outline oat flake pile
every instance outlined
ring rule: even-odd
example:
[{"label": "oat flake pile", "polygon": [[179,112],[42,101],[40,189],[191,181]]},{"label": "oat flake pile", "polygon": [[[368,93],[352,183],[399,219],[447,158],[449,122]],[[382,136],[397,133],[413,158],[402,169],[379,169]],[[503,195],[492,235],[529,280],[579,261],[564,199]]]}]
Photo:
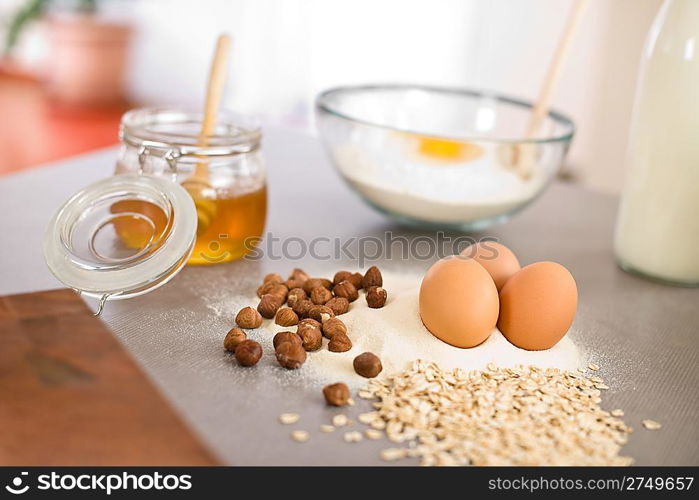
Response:
[{"label": "oat flake pile", "polygon": [[422,465],[628,465],[633,459],[618,455],[631,430],[625,423],[600,407],[601,398],[598,383],[578,373],[562,371],[554,368],[543,369],[535,367],[498,368],[491,363],[485,371],[442,370],[436,364],[416,360],[408,370],[382,379],[373,379],[359,395],[364,398],[377,398],[376,411],[360,415],[360,421],[376,429],[384,429],[389,439],[404,446],[383,450],[382,457],[385,461],[409,457],[419,457]]}]

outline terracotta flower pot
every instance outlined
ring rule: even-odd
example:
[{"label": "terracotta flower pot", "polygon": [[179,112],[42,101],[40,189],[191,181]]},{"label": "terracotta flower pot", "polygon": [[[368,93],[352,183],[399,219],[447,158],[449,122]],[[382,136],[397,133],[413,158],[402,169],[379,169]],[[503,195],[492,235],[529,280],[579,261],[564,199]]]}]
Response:
[{"label": "terracotta flower pot", "polygon": [[50,50],[46,76],[48,90],[51,96],[67,104],[76,105],[105,105],[117,103],[124,100],[123,86],[128,46],[132,31],[129,25],[108,22],[91,15],[53,18],[48,21],[49,46]]}]

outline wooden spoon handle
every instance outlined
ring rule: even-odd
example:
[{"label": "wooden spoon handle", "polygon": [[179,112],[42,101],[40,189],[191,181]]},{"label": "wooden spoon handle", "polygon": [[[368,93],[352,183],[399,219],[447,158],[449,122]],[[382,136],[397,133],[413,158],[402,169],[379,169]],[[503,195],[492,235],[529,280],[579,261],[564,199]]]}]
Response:
[{"label": "wooden spoon handle", "polygon": [[[218,38],[214,57],[209,75],[205,106],[201,129],[199,137],[199,142],[201,146],[208,146],[208,138],[214,131],[216,123],[217,115],[222,97],[226,74],[227,63],[231,45],[231,38],[226,34],[222,34]],[[196,167],[194,176],[204,179],[208,178],[208,167],[206,162],[199,162]]]},{"label": "wooden spoon handle", "polygon": [[549,67],[537,101],[532,111],[525,135],[528,139],[535,137],[546,115],[547,116],[552,98],[562,71],[563,66],[568,54],[585,9],[589,3],[589,0],[577,0],[569,17],[568,21]]}]

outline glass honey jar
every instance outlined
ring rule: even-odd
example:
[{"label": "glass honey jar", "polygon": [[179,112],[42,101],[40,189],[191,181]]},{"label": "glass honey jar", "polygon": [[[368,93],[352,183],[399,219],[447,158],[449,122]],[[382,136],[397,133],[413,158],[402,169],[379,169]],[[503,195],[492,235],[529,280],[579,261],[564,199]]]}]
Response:
[{"label": "glass honey jar", "polygon": [[[228,262],[242,257],[252,249],[252,242],[257,241],[264,230],[267,202],[266,177],[260,145],[262,135],[258,122],[251,118],[223,111],[219,112],[214,133],[206,138],[200,137],[202,113],[154,107],[129,111],[123,116],[120,128],[121,147],[114,174],[135,174],[169,178],[186,188],[194,201],[197,220],[196,242],[187,264],[208,265]],[[143,248],[147,240],[155,238],[166,229],[167,219],[159,208],[146,201],[125,200],[111,206],[112,213],[145,213],[149,221],[127,216],[113,225],[123,245],[132,248]]]},{"label": "glass honey jar", "polygon": [[231,261],[245,255],[263,232],[266,215],[266,178],[260,149],[261,133],[258,124],[249,118],[221,112],[213,135],[200,138],[201,114],[185,111],[161,109],[140,109],[125,113],[120,128],[121,149],[118,156],[115,175],[86,186],[67,199],[57,210],[49,222],[43,240],[43,253],[48,268],[58,280],[82,295],[100,300],[95,313],[100,314],[107,301],[136,297],[156,289],[175,277],[186,263],[207,265]]}]

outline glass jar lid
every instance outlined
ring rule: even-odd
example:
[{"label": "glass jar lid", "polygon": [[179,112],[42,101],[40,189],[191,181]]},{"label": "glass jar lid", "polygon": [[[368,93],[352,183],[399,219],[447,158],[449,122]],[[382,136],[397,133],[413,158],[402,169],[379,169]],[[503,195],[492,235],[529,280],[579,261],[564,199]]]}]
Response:
[{"label": "glass jar lid", "polygon": [[161,177],[133,174],[123,174],[99,181],[81,190],[68,199],[51,219],[43,240],[44,256],[50,270],[58,280],[80,293],[100,299],[99,315],[106,300],[129,298],[151,291],[167,282],[181,270],[192,252],[196,238],[197,214],[193,200],[186,190],[177,183]]}]

